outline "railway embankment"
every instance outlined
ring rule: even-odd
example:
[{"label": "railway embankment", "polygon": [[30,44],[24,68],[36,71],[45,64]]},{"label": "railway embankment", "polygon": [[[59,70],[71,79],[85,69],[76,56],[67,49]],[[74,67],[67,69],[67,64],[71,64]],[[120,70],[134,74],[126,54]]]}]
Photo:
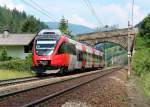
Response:
[{"label": "railway embankment", "polygon": [[[133,65],[132,63],[133,71],[133,75],[136,76],[136,81],[138,86],[142,91],[144,94],[146,98],[147,96],[149,100],[150,98],[150,56],[149,58],[150,52],[150,29],[149,31],[150,27],[150,15],[148,15],[139,23],[138,28],[139,26],[139,32],[136,36],[135,45],[135,51],[133,57]],[[150,100],[149,101],[150,103]]]},{"label": "railway embankment", "polygon": [[[135,52],[133,56],[133,62],[132,66],[133,64],[132,68],[133,66],[133,72],[132,72],[135,78],[136,78],[135,80],[137,84],[137,87],[139,87],[145,97],[146,98],[150,99],[150,77],[149,79],[150,75],[150,56],[149,58],[150,52],[149,40],[147,37],[147,39],[143,36],[139,34],[136,37],[136,41]],[[149,101],[150,103],[150,100]]]}]

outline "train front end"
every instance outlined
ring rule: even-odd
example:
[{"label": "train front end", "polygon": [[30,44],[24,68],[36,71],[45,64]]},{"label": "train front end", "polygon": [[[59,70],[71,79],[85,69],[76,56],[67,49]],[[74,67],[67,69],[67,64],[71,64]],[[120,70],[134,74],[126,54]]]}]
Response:
[{"label": "train front end", "polygon": [[46,70],[52,70],[50,69],[56,70],[59,68],[51,66],[51,58],[52,58],[54,54],[53,55],[56,46],[60,38],[60,35],[62,34],[55,32],[57,31],[49,30],[43,30],[39,32],[36,37],[34,41],[33,51],[33,55],[32,58],[33,62],[32,71],[38,74],[41,74],[46,72]]}]

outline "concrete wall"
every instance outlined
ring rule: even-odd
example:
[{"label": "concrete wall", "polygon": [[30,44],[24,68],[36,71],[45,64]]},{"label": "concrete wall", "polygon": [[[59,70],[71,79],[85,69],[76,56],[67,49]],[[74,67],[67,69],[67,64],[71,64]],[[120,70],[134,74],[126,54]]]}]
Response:
[{"label": "concrete wall", "polygon": [[[3,46],[6,48],[8,56],[11,56],[12,57],[24,59],[28,54],[29,53],[25,53],[24,50],[24,46]],[[1,49],[3,47],[1,46],[0,46]]]}]

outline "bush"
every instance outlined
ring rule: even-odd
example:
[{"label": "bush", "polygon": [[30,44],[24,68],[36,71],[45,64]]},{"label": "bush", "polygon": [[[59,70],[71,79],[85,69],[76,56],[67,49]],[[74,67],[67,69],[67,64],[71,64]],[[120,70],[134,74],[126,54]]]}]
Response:
[{"label": "bush", "polygon": [[2,63],[0,63],[0,68],[3,69],[9,70],[13,69],[19,71],[31,71],[32,62],[31,57],[31,55],[29,55],[25,60],[19,59],[7,61],[5,61]]},{"label": "bush", "polygon": [[138,34],[136,38],[136,49],[135,53],[133,57],[133,69],[135,74],[139,76],[141,76],[147,73],[150,73],[150,60],[149,56],[150,52],[150,48],[148,46],[147,48],[145,44],[147,44],[142,37]]}]

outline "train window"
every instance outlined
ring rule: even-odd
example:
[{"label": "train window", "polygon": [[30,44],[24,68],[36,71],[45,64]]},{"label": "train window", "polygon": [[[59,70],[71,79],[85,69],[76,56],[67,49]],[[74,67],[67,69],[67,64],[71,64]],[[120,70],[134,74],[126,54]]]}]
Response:
[{"label": "train window", "polygon": [[68,43],[63,43],[60,47],[58,51],[58,54],[68,53],[69,54],[76,55],[76,48],[74,44]]},{"label": "train window", "polygon": [[100,62],[102,60],[102,56],[100,56]]},{"label": "train window", "polygon": [[24,51],[25,53],[29,53],[29,49],[30,51],[29,46],[24,46]]},{"label": "train window", "polygon": [[77,52],[77,57],[78,61],[83,61],[83,52],[79,50]]},{"label": "train window", "polygon": [[97,55],[94,55],[94,61],[97,62]]},{"label": "train window", "polygon": [[68,50],[70,54],[75,55],[76,55],[76,48],[74,44],[68,43]]},{"label": "train window", "polygon": [[63,43],[60,47],[58,51],[58,54],[62,54],[67,52],[67,47],[65,43]]}]

